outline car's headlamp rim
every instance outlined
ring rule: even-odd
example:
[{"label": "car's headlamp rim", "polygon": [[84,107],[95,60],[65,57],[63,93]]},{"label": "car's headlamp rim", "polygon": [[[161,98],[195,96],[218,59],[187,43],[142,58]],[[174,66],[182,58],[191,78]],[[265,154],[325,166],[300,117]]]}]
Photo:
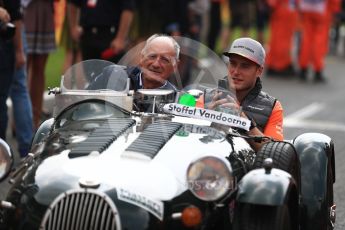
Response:
[{"label": "car's headlamp rim", "polygon": [[205,156],[194,161],[190,164],[187,170],[187,177],[188,187],[191,192],[198,198],[205,201],[214,201],[219,199],[223,197],[228,191],[233,189],[234,178],[232,175],[232,170],[230,164],[223,159],[213,156]]},{"label": "car's headlamp rim", "polygon": [[14,159],[13,154],[9,146],[5,141],[0,138],[0,182],[6,178],[10,172],[12,168],[14,163]]}]

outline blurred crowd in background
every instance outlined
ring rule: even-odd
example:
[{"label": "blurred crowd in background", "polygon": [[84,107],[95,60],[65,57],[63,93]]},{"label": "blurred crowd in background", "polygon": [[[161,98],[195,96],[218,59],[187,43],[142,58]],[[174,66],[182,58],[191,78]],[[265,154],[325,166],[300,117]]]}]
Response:
[{"label": "blurred crowd in background", "polygon": [[[228,49],[233,39],[240,37],[252,37],[263,44],[267,54],[265,71],[267,76],[276,77],[297,77],[302,81],[306,81],[310,78],[317,83],[325,83],[328,79],[324,74],[325,56],[330,53],[345,57],[345,0],[119,0],[115,1],[103,0],[21,0],[22,18],[15,18],[22,21],[22,25],[19,29],[26,57],[26,65],[20,65],[13,74],[11,86],[12,92],[7,92],[0,96],[4,99],[11,95],[13,107],[17,109],[12,130],[17,136],[21,157],[26,156],[32,137],[32,133],[49,114],[42,108],[45,77],[44,72],[49,55],[54,53],[57,47],[63,47],[65,51],[63,70],[55,70],[63,72],[74,63],[89,59],[106,59],[117,63],[129,49],[142,42],[155,33],[160,33],[187,37],[200,42],[208,47],[221,57],[221,53]],[[189,57],[181,56],[180,74],[185,85],[190,78],[187,71],[192,63],[182,59]],[[8,118],[1,118],[1,133],[5,133]],[[0,7],[8,7],[10,0],[0,0]],[[1,106],[1,114],[8,112]],[[2,64],[4,57],[0,57],[0,69]],[[201,58],[207,61],[207,53]]]},{"label": "blurred crowd in background", "polygon": [[[81,59],[102,58],[106,52],[99,52],[111,48],[114,53],[113,57],[109,51],[107,58],[116,62],[127,50],[155,33],[162,33],[171,35],[188,37],[201,42],[220,55],[223,51],[227,49],[233,39],[240,36],[246,36],[254,38],[264,45],[267,52],[266,66],[268,75],[291,75],[300,73],[299,70],[306,70],[310,64],[314,71],[322,74],[324,66],[323,60],[330,47],[332,52],[337,52],[344,55],[344,47],[337,49],[338,43],[345,43],[339,40],[344,31],[344,27],[341,27],[345,20],[344,0],[135,0],[123,1],[123,12],[116,9],[108,10],[110,14],[121,16],[127,13],[124,17],[108,20],[106,16],[107,12],[100,7],[95,11],[86,4],[93,1],[101,5],[101,0],[80,1],[76,0],[68,0],[69,4],[67,8],[77,6],[79,13],[75,13],[66,14],[67,10],[60,10],[66,26],[61,28],[70,29],[73,41],[79,41],[79,47],[82,52]],[[121,24],[130,28],[114,31],[108,40],[103,38],[109,32],[108,28],[117,27]],[[72,43],[67,36],[65,45],[77,47],[76,43]],[[293,50],[297,50],[297,61],[292,58]],[[71,24],[67,21],[65,15],[73,17]],[[65,7],[62,0],[55,3],[61,7]],[[79,14],[79,20],[74,18]],[[92,46],[93,52],[89,51]],[[126,20],[125,24],[122,19]]]}]

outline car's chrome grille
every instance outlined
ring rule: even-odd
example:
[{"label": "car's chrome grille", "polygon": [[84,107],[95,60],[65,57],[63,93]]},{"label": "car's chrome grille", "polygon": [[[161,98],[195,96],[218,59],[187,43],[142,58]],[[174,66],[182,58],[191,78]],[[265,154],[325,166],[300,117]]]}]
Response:
[{"label": "car's chrome grille", "polygon": [[176,132],[182,125],[181,124],[167,121],[161,121],[159,122],[153,123],[147,126],[143,132],[139,136],[126,150],[127,151],[137,152],[145,155],[150,158],[154,158],[159,151],[166,143]]},{"label": "car's chrome grille", "polygon": [[96,128],[88,137],[85,141],[81,142],[81,143],[71,150],[68,156],[72,158],[89,155],[92,151],[96,151],[100,153],[107,149],[111,143],[117,139],[121,135],[130,127],[135,124],[135,120],[131,119],[109,119],[100,126],[101,127]]},{"label": "car's chrome grille", "polygon": [[45,230],[109,230],[121,229],[119,216],[116,207],[109,197],[106,194],[100,193],[94,190],[87,189],[70,190],[58,196],[49,207],[45,214],[41,224],[40,229]]}]

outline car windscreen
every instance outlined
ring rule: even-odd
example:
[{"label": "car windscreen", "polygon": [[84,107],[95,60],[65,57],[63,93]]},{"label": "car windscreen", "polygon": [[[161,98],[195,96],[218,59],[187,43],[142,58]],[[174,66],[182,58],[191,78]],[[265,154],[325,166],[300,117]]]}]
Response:
[{"label": "car windscreen", "polygon": [[56,122],[56,128],[64,127],[69,124],[81,121],[96,120],[102,120],[114,118],[126,118],[130,116],[129,114],[120,108],[109,103],[104,101],[92,100],[88,100],[74,105],[68,108],[57,117]]},{"label": "car windscreen", "polygon": [[98,90],[105,89],[112,90],[116,92],[122,92],[128,89],[128,75],[125,66],[117,65],[111,62],[106,61],[102,60],[87,60],[76,64],[72,66],[64,73],[62,78],[61,87],[63,91],[80,90]]}]

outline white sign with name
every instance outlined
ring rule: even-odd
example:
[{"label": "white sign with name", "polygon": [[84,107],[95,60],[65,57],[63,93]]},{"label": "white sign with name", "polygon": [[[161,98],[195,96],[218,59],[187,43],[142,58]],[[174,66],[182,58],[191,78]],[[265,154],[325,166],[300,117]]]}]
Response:
[{"label": "white sign with name", "polygon": [[120,188],[118,190],[117,188],[117,193],[118,199],[138,206],[148,211],[158,218],[158,219],[162,221],[163,220],[164,212],[164,206],[163,202],[151,199],[145,196],[137,194],[126,189]]},{"label": "white sign with name", "polygon": [[228,125],[228,126],[241,128],[248,131],[249,130],[251,121],[245,118],[230,114],[213,110],[206,109],[189,106],[179,104],[175,103],[171,103],[170,104],[166,104],[163,108],[164,112],[177,115],[183,116],[200,119],[221,124]]}]

